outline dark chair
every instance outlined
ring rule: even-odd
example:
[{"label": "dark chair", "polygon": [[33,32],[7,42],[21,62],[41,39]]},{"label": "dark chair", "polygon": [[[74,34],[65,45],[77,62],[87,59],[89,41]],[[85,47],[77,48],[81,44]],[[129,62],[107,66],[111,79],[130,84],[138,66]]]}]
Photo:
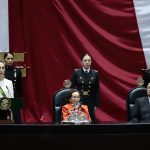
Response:
[{"label": "dark chair", "polygon": [[55,92],[53,96],[53,119],[54,123],[61,123],[61,109],[62,105],[66,104],[67,102],[67,97],[71,90],[71,88],[65,88],[61,89]]},{"label": "dark chair", "polygon": [[135,103],[135,100],[138,98],[142,97],[147,96],[147,89],[145,87],[139,86],[137,87],[136,87],[132,89],[128,92],[126,105],[127,105],[126,109],[127,107],[127,118],[129,122],[131,119],[131,115],[133,107]]}]

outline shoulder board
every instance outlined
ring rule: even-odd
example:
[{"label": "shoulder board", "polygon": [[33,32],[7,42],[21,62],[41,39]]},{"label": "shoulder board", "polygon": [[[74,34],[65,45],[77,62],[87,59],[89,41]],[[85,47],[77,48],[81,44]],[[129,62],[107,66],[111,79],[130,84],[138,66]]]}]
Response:
[{"label": "shoulder board", "polygon": [[75,69],[75,71],[78,71],[78,69]]},{"label": "shoulder board", "polygon": [[93,71],[97,72],[99,71],[95,70]]}]

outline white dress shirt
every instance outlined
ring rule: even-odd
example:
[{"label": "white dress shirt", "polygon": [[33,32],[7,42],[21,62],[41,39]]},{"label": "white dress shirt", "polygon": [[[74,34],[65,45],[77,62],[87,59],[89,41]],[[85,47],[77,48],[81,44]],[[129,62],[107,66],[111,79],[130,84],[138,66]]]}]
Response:
[{"label": "white dress shirt", "polygon": [[87,70],[87,74],[90,72],[90,68],[86,70],[87,69],[83,68],[83,71],[86,73]]}]

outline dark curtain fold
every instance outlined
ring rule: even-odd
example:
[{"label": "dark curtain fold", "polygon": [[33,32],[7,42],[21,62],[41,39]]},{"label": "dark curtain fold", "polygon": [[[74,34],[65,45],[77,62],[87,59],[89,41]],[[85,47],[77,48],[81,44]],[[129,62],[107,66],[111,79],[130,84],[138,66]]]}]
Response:
[{"label": "dark curtain fold", "polygon": [[135,13],[133,2],[132,0],[114,0],[110,1],[104,0],[68,0],[64,1],[60,0],[11,0],[9,3],[9,7],[10,47],[13,52],[26,51],[26,62],[30,67],[24,80],[24,98],[25,104],[22,117],[24,122],[52,122],[52,99],[54,92],[63,87],[63,79],[70,78],[74,69],[80,67],[80,57],[85,53],[89,53],[92,57],[92,63],[93,67],[100,72],[100,83],[101,105],[96,112],[96,116],[99,121],[126,121],[126,98],[128,90],[136,86],[136,80],[141,73],[140,69],[146,67],[144,56],[140,39]]}]

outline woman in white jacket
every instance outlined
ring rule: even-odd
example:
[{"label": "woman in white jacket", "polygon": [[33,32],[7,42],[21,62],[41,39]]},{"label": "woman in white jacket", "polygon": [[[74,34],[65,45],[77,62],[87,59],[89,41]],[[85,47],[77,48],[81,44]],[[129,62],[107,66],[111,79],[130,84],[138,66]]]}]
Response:
[{"label": "woman in white jacket", "polygon": [[[5,78],[4,73],[5,75],[5,64],[4,62],[0,60],[0,99],[1,101],[4,97],[9,98],[14,98],[14,94],[13,85],[12,81]],[[0,109],[0,120],[6,120],[8,119],[8,115],[10,112],[11,111],[7,110]]]},{"label": "woman in white jacket", "polygon": [[5,75],[5,63],[2,61],[0,61],[0,98],[4,97],[13,98],[14,98],[14,93],[12,81],[5,78],[4,73]]}]

